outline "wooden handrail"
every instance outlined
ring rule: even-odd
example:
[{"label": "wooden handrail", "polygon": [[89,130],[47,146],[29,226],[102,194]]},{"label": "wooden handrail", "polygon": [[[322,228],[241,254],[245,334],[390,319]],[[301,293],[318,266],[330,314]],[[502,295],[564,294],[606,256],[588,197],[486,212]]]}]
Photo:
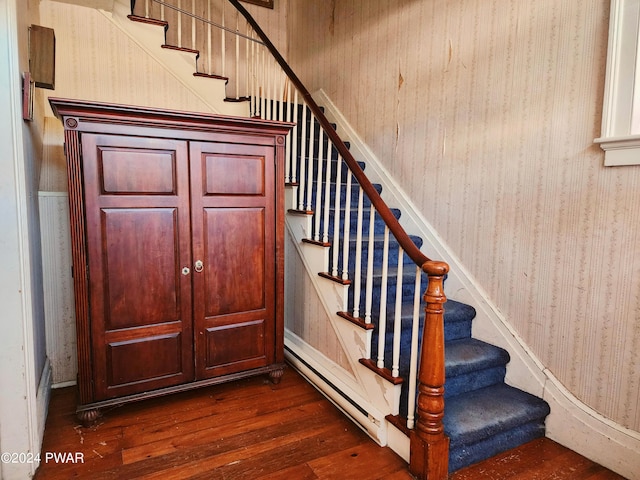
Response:
[{"label": "wooden handrail", "polygon": [[445,480],[448,475],[449,440],[444,433],[443,421],[444,411],[445,360],[444,353],[444,312],[443,305],[446,301],[443,287],[444,279],[449,269],[445,262],[433,261],[424,255],[408,235],[379,194],[304,85],[296,75],[252,16],[237,0],[228,0],[244,17],[261,39],[296,88],[347,165],[389,229],[408,256],[428,275],[428,286],[423,298],[426,302],[421,354],[418,379],[417,418],[416,425],[410,436],[410,470],[419,480]]}]

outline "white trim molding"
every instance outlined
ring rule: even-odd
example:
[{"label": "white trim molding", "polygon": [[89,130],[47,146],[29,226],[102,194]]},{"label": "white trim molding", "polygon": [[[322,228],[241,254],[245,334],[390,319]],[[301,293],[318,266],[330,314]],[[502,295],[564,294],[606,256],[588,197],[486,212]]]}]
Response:
[{"label": "white trim molding", "polygon": [[640,0],[611,0],[609,35],[601,137],[594,140],[605,152],[605,166],[640,165],[640,12]]}]

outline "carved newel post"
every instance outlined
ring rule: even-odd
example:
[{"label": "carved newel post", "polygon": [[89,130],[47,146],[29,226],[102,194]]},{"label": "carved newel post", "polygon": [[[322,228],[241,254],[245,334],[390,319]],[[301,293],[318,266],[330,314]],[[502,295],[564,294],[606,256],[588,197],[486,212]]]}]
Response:
[{"label": "carved newel post", "polygon": [[421,480],[446,480],[448,473],[449,438],[445,436],[443,424],[444,409],[445,358],[444,351],[444,312],[443,305],[446,301],[443,286],[444,278],[449,269],[447,263],[434,261],[426,261],[422,268],[429,277],[428,287],[423,298],[426,304],[419,373],[418,378],[417,421],[415,429],[411,433],[410,464],[411,473]]}]

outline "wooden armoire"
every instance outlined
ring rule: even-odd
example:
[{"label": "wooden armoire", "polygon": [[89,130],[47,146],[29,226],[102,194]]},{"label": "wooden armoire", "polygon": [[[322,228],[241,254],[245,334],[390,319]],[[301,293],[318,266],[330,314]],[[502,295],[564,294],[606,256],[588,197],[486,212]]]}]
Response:
[{"label": "wooden armoire", "polygon": [[264,373],[277,383],[283,371],[284,201],[284,144],[291,124],[269,121],[51,98],[49,103],[64,126],[69,192],[78,356],[78,417],[86,424],[95,421],[103,407]]}]

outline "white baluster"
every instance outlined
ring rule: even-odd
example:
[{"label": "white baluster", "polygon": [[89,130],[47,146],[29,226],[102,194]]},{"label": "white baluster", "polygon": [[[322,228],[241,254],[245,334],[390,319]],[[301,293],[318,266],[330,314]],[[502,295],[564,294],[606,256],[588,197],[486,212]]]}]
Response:
[{"label": "white baluster", "polygon": [[[240,93],[239,95],[240,89],[240,69],[239,71],[240,65],[240,36],[235,34],[236,46],[235,71],[235,79],[234,79],[236,86],[236,99],[239,99]],[[236,14],[236,32],[239,33],[239,16],[237,11]]]},{"label": "white baluster", "polygon": [[365,292],[365,313],[364,320],[367,324],[371,323],[372,296],[373,294],[373,271],[374,249],[374,233],[375,211],[373,204],[370,207],[369,231],[368,242],[367,269],[367,274]]},{"label": "white baluster", "polygon": [[332,151],[332,144],[328,137],[327,139],[327,145],[325,159],[326,157],[325,188],[325,204],[323,212],[324,213],[323,224],[323,233],[322,240],[325,245],[328,241],[330,206],[330,193],[332,165],[331,155]]},{"label": "white baluster", "polygon": [[[251,99],[251,116],[257,116],[257,72],[258,60],[256,52],[257,47],[255,42],[251,42],[251,60],[250,64],[251,72],[251,93],[250,91]],[[253,31],[252,33],[252,38],[254,38]]]},{"label": "white baluster", "polygon": [[274,69],[274,74],[273,72],[274,80],[274,119],[278,119],[281,120],[282,98],[283,94],[282,86],[283,86],[281,71],[279,64],[274,59],[273,63]]},{"label": "white baluster", "polygon": [[209,75],[213,75],[212,58],[212,35],[211,14],[211,0],[207,0],[207,21],[208,19],[207,27],[207,72]]},{"label": "white baluster", "polygon": [[397,283],[396,286],[395,313],[394,324],[393,353],[392,376],[396,377],[399,376],[400,343],[401,339],[401,317],[403,276],[403,249],[399,245],[398,252]]},{"label": "white baluster", "polygon": [[[323,197],[322,196],[322,183],[323,165],[324,161],[323,156],[324,153],[322,147],[324,136],[324,130],[319,126],[318,152],[317,159],[316,186],[316,197],[314,217],[314,241],[320,241],[320,223],[322,216]],[[313,160],[311,160],[311,165],[313,165]]]},{"label": "white baluster", "polygon": [[354,302],[353,317],[358,318],[360,315],[360,306],[361,282],[362,258],[362,234],[363,212],[363,191],[361,187],[359,188],[358,205],[357,216],[356,239],[355,266],[354,277]]},{"label": "white baluster", "polygon": [[263,47],[260,49],[261,57],[261,68],[260,68],[258,84],[260,87],[260,118],[266,118],[267,110],[267,93],[265,85],[266,85],[267,59],[267,49]]},{"label": "white baluster", "polygon": [[299,155],[298,148],[298,124],[297,120],[298,106],[298,90],[294,88],[293,94],[294,96],[293,103],[293,107],[291,110],[291,114],[290,121],[295,122],[292,132],[290,136],[292,140],[291,157],[291,182],[296,184],[297,180],[297,160]]},{"label": "white baluster", "polygon": [[[224,29],[220,29],[221,37],[221,76],[226,77],[226,33]],[[221,20],[221,24],[224,28],[226,19],[225,16],[225,8],[226,2],[223,2],[222,7]]]},{"label": "white baluster", "polygon": [[306,177],[305,175],[306,169],[306,154],[308,139],[306,134],[307,130],[307,106],[303,99],[301,103],[302,109],[302,122],[301,120],[302,127],[300,143],[300,176],[298,194],[299,201],[298,210],[304,210],[304,197]]},{"label": "white baluster", "polygon": [[[342,279],[346,281],[349,277],[348,272],[349,250],[350,242],[350,226],[351,204],[352,173],[348,170],[347,175],[347,180],[345,202],[345,213],[343,241],[343,248]],[[340,196],[340,191],[336,189],[336,195]]]},{"label": "white baluster", "polygon": [[412,430],[415,425],[416,393],[418,366],[418,355],[419,327],[421,304],[421,275],[422,271],[420,267],[416,267],[416,273],[414,297],[414,304],[412,322],[409,380],[408,389],[408,394],[407,427]]},{"label": "white baluster", "polygon": [[[178,21],[177,29],[178,43],[178,47],[182,48],[182,14],[178,13],[177,17]],[[181,0],[178,0],[177,4],[177,8],[181,10]]]},{"label": "white baluster", "polygon": [[333,239],[332,262],[331,276],[337,277],[338,273],[339,240],[341,227],[340,222],[340,208],[341,202],[339,192],[341,191],[342,159],[338,153],[337,161],[336,178],[335,184],[336,194],[334,200],[334,228]]},{"label": "white baluster", "polygon": [[150,0],[145,0],[145,18],[150,18]]},{"label": "white baluster", "polygon": [[380,307],[378,327],[379,334],[378,339],[378,349],[377,368],[384,368],[384,357],[386,338],[386,331],[387,315],[386,311],[387,305],[388,268],[389,246],[389,228],[385,225],[383,249],[383,253],[381,279],[381,288]]},{"label": "white baluster", "polygon": [[[285,183],[291,183],[291,167],[292,159],[291,138],[291,134],[287,134],[285,142],[286,159],[285,166]],[[292,99],[291,98],[291,86],[287,78],[285,76],[285,90],[286,94],[285,105],[287,106],[285,120],[291,122]]]},{"label": "white baluster", "polygon": [[245,20],[245,32],[247,36],[245,39],[245,85],[244,92],[245,96],[250,96],[251,89],[250,88],[250,64],[249,60],[250,56],[250,43],[254,43],[248,37],[252,37],[249,26],[248,21]]},{"label": "white baluster", "polygon": [[195,16],[197,15],[196,12],[196,4],[195,0],[192,0],[192,2],[191,6],[193,17],[192,15],[191,22],[191,37],[192,49],[195,50],[197,49],[196,38],[196,20]]},{"label": "white baluster", "polygon": [[277,120],[277,105],[279,87],[278,74],[278,65],[274,58],[271,62],[270,78],[271,80],[271,108],[272,110],[270,119]]},{"label": "white baluster", "polygon": [[165,7],[164,3],[161,3],[160,6],[160,18],[163,22],[165,19]]},{"label": "white baluster", "polygon": [[273,119],[279,119],[282,94],[281,85],[282,87],[281,76],[281,70],[275,58],[272,63],[273,67],[273,74],[272,72],[273,80]]},{"label": "white baluster", "polygon": [[273,61],[271,55],[268,55],[267,60],[267,67],[265,73],[265,89],[267,93],[267,111],[266,118],[272,121],[273,117],[273,97],[274,99],[273,90]]},{"label": "white baluster", "polygon": [[271,55],[268,55],[267,58],[265,74],[265,89],[267,102],[266,103],[265,118],[269,120],[273,120],[273,84],[272,71],[273,71]]},{"label": "white baluster", "polygon": [[308,155],[306,156],[307,166],[306,164],[307,174],[306,197],[306,211],[313,211],[312,200],[312,189],[313,177],[312,160],[314,152],[315,132],[315,117],[312,112],[310,116],[309,128],[308,143]]}]

